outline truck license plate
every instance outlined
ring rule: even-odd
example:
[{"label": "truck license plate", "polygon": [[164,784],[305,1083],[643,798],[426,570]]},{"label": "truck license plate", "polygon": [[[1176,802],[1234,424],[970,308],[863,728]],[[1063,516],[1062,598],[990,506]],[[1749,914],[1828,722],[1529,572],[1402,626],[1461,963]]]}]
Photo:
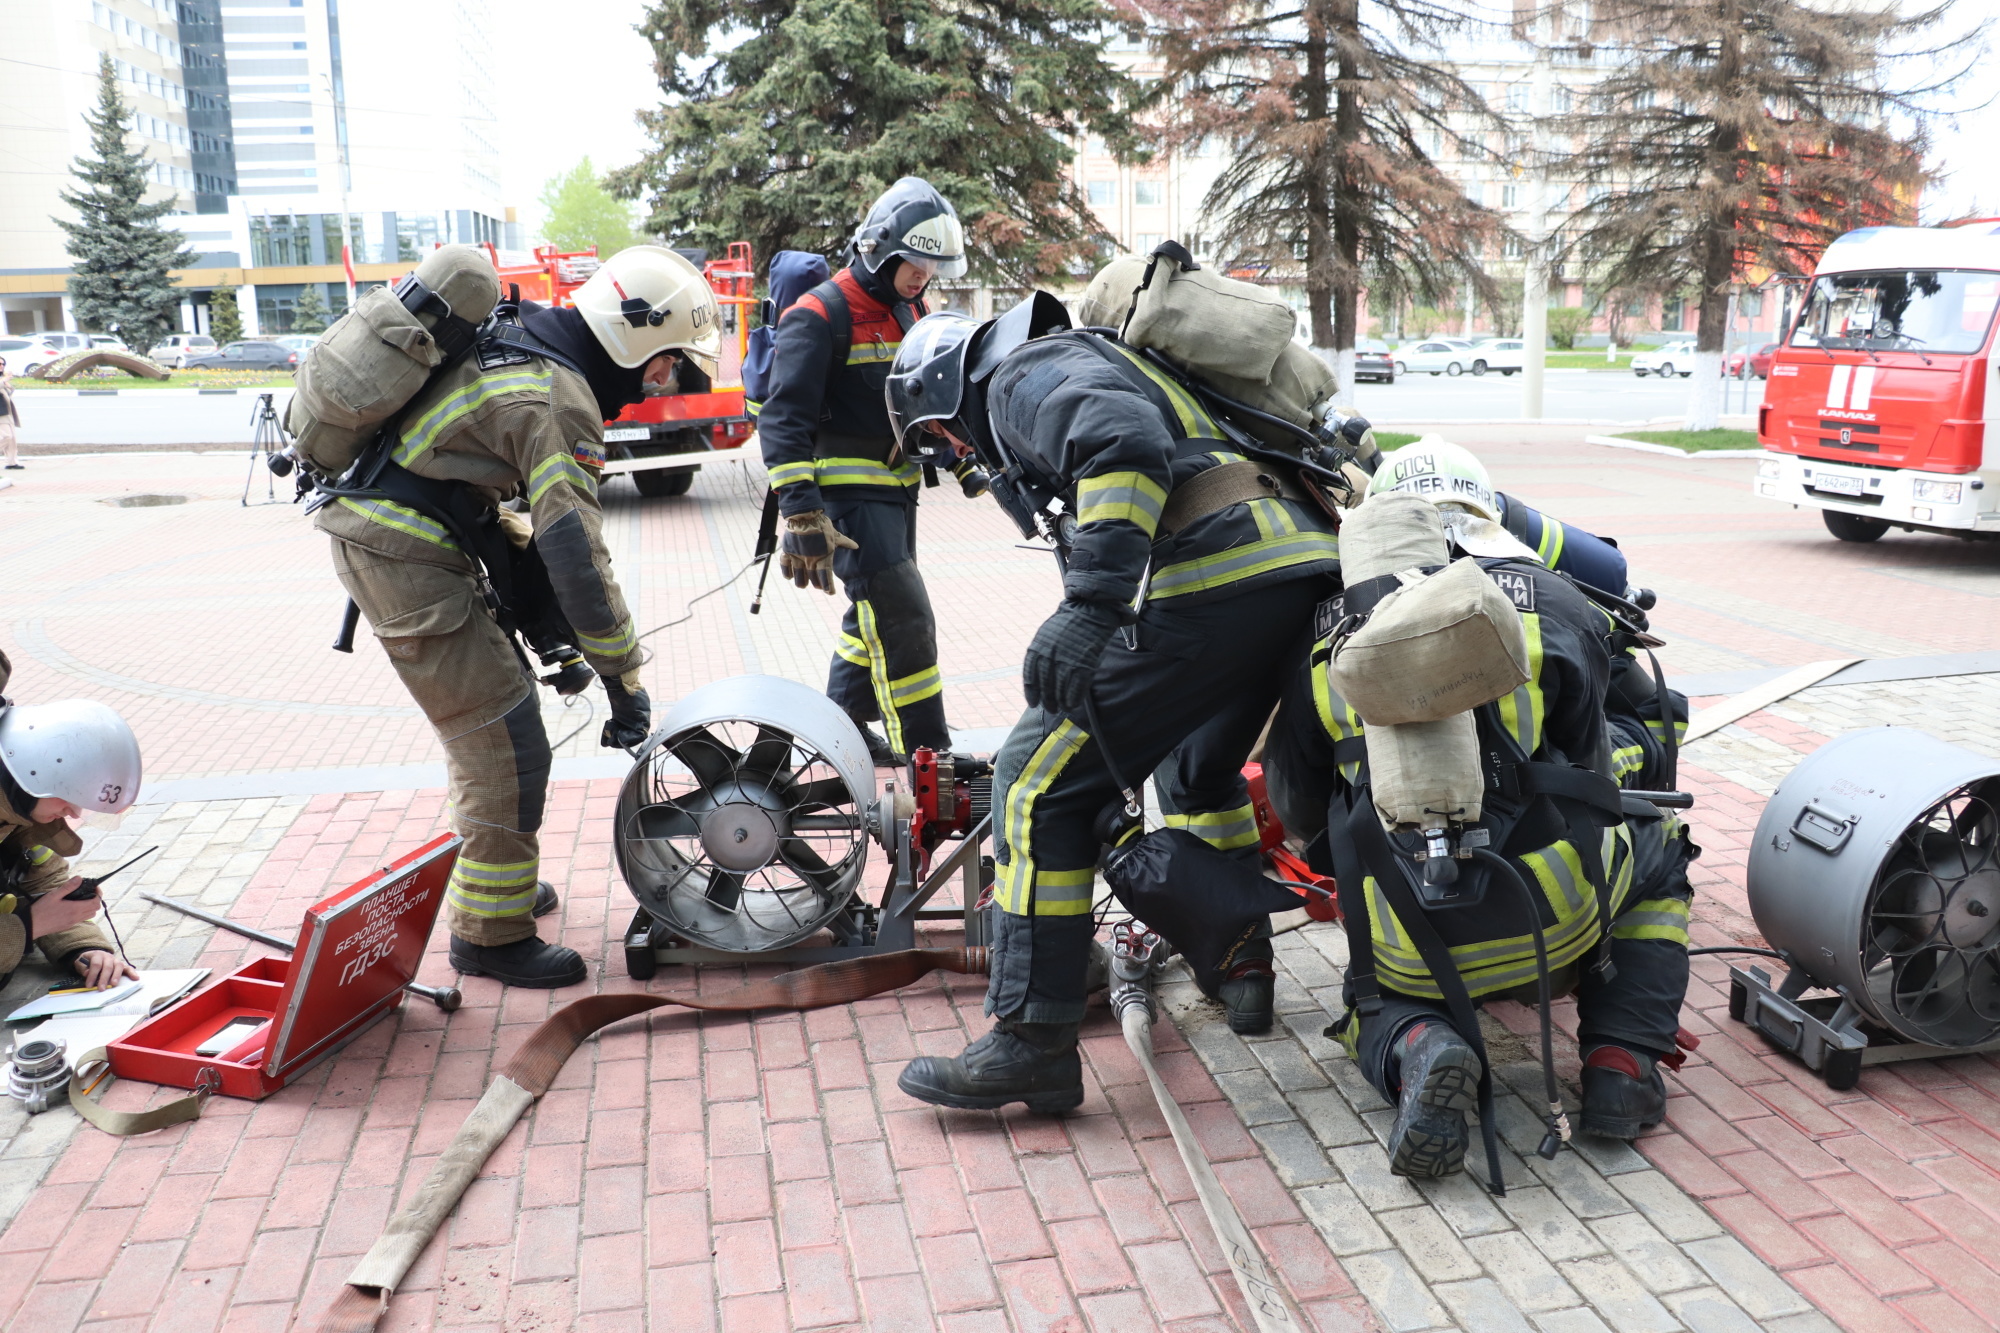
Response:
[{"label": "truck license plate", "polygon": [[1863,479],[1859,477],[1815,471],[1812,483],[1814,489],[1838,494],[1860,496],[1864,489]]},{"label": "truck license plate", "polygon": [[642,427],[615,428],[605,430],[604,439],[607,443],[616,442],[645,441],[650,437],[650,428]]}]

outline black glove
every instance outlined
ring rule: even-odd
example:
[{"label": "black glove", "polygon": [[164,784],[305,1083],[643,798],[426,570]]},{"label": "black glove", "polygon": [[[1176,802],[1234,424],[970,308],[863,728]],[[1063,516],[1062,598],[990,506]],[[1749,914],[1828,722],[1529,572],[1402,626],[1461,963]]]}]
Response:
[{"label": "black glove", "polygon": [[1099,660],[1107,644],[1120,623],[1118,613],[1101,603],[1067,600],[1040,627],[1023,657],[1023,692],[1029,705],[1053,712],[1075,712],[1082,709],[1089,696]]},{"label": "black glove", "polygon": [[651,713],[649,696],[643,688],[628,691],[619,677],[603,677],[603,683],[612,716],[604,725],[600,740],[601,747],[630,750],[643,743],[651,732]]}]

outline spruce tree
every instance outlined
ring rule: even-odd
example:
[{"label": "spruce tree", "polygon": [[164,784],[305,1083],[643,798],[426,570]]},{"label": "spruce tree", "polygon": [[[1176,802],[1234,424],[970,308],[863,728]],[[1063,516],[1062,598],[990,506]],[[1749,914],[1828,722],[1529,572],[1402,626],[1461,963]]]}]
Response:
[{"label": "spruce tree", "polygon": [[1622,56],[1591,101],[1561,125],[1581,146],[1550,164],[1554,172],[1582,181],[1589,197],[1564,228],[1563,251],[1600,272],[1605,287],[1660,291],[1693,288],[1699,304],[1695,372],[1689,388],[1688,429],[1714,428],[1721,404],[1720,367],[1731,284],[1755,272],[1809,274],[1829,241],[1856,227],[1914,221],[1916,194],[1932,174],[1923,162],[1934,95],[1953,84],[1972,55],[1967,39],[1926,40],[1947,18],[1951,0],[1918,13],[1878,4],[1831,4],[1808,0],[1597,0],[1589,36]]},{"label": "spruce tree", "polygon": [[1126,103],[1132,84],[1103,58],[1103,35],[1118,20],[1104,0],[964,0],[942,7],[925,0],[653,0],[639,29],[652,42],[665,105],[640,116],[656,145],[641,161],[612,175],[612,188],[627,197],[647,196],[652,207],[646,230],[712,249],[747,238],[763,263],[781,247],[831,254],[840,249],[873,199],[899,176],[922,175],[951,200],[967,227],[971,272],[978,279],[1028,282],[1070,275],[1102,255],[1105,241],[1069,171],[1084,132],[1104,137],[1115,153],[1137,147]]},{"label": "spruce tree", "polygon": [[69,288],[76,319],[81,327],[116,333],[134,351],[143,355],[178,326],[179,293],[168,272],[195,262],[177,233],[159,227],[158,220],[173,210],[173,199],[146,204],[148,157],[127,142],[131,111],[122,98],[110,56],[100,57],[97,110],[85,116],[91,131],[92,156],[76,159],[71,170],[82,188],[60,194],[79,220],[53,219],[68,236],[68,250],[73,262]]},{"label": "spruce tree", "polygon": [[218,288],[210,294],[210,335],[220,346],[243,338],[243,328],[238,301],[238,290],[231,288]]},{"label": "spruce tree", "polygon": [[293,309],[292,331],[299,333],[323,333],[327,327],[328,308],[316,284],[309,283],[304,285]]}]

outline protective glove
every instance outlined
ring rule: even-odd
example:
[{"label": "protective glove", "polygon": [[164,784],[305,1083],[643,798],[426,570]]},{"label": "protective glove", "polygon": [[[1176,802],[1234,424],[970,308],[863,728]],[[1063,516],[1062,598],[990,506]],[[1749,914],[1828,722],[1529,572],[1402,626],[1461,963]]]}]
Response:
[{"label": "protective glove", "polygon": [[822,509],[787,515],[780,543],[779,564],[781,576],[790,579],[798,588],[815,587],[830,595],[833,591],[833,552],[839,548],[858,550],[858,544],[838,531]]},{"label": "protective glove", "polygon": [[604,725],[600,740],[601,747],[629,750],[643,743],[650,736],[651,726],[650,698],[638,681],[636,671],[623,678],[606,676],[602,679],[612,715]]},{"label": "protective glove", "polygon": [[526,550],[533,536],[532,520],[528,515],[503,507],[496,511],[498,525],[511,546],[518,550]]},{"label": "protective glove", "polygon": [[1052,712],[1075,712],[1085,707],[1101,655],[1120,622],[1117,613],[1101,603],[1067,600],[1040,627],[1025,653],[1023,665],[1024,694],[1028,704]]}]

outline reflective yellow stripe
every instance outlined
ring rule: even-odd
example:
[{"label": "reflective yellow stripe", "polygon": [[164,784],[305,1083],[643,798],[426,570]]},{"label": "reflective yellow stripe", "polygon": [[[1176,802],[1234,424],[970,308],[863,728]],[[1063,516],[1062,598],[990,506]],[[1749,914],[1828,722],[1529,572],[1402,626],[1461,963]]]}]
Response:
[{"label": "reflective yellow stripe", "polygon": [[846,485],[896,486],[915,487],[921,482],[921,471],[913,464],[906,462],[893,470],[876,461],[856,458],[833,457],[817,460],[814,465],[814,478],[819,486]]},{"label": "reflective yellow stripe", "polygon": [[341,498],[338,503],[372,522],[434,544],[447,550],[458,550],[457,545],[441,525],[409,508],[392,502]]},{"label": "reflective yellow stripe", "polygon": [[1267,540],[1298,532],[1298,526],[1285,506],[1276,499],[1256,499],[1248,502],[1248,509],[1259,530],[1260,537]]},{"label": "reflective yellow stripe", "polygon": [[1183,828],[1219,850],[1228,850],[1257,845],[1261,839],[1252,806],[1247,804],[1225,811],[1188,814],[1169,813],[1165,817],[1166,828]]},{"label": "reflective yellow stripe", "polygon": [[1564,525],[1543,515],[1543,528],[1536,553],[1544,565],[1553,568],[1560,558],[1564,548],[1565,534]]},{"label": "reflective yellow stripe", "polygon": [[1545,702],[1539,683],[1543,668],[1544,653],[1539,614],[1523,612],[1521,619],[1526,636],[1529,655],[1528,670],[1530,679],[1497,702],[1501,722],[1521,745],[1524,751],[1532,755],[1539,749],[1544,718]]},{"label": "reflective yellow stripe", "polygon": [[1613,776],[1621,785],[1626,778],[1643,770],[1646,760],[1644,746],[1630,746],[1614,748],[1612,755]]},{"label": "reflective yellow stripe", "polygon": [[[1092,872],[1079,870],[1051,870],[1038,875],[1031,851],[1034,808],[1042,795],[1046,793],[1088,739],[1088,733],[1065,718],[1038,745],[1016,780],[1003,795],[1003,822],[1009,860],[998,866],[993,898],[1002,911],[1012,915],[1079,915],[1089,911],[1088,892],[1079,900],[1074,894],[1078,876]],[[1047,904],[1038,890],[1045,877],[1053,892]]]},{"label": "reflective yellow stripe", "polygon": [[1662,939],[1684,946],[1688,944],[1689,903],[1683,898],[1647,899],[1633,905],[1615,918],[1612,933],[1617,939]]},{"label": "reflective yellow stripe", "polygon": [[1192,393],[1137,354],[1116,344],[1106,344],[1115,348],[1164,392],[1177,416],[1184,438],[1226,438]]},{"label": "reflective yellow stripe", "polygon": [[549,490],[566,479],[586,496],[594,496],[597,488],[588,473],[569,454],[556,454],[546,458],[536,465],[529,479],[529,504],[537,503]]},{"label": "reflective yellow stripe", "polygon": [[534,860],[515,863],[487,863],[461,857],[455,865],[446,900],[454,907],[471,915],[486,917],[522,916],[531,910],[538,888],[538,862]]},{"label": "reflective yellow stripe", "polygon": [[393,461],[405,466],[430,448],[450,425],[493,399],[512,393],[548,393],[551,383],[551,375],[546,363],[538,362],[535,369],[524,368],[482,377],[440,400],[412,424],[392,453]]},{"label": "reflective yellow stripe", "polygon": [[637,640],[635,626],[629,617],[608,638],[597,638],[576,629],[578,649],[602,657],[619,657],[632,651],[636,646]]},{"label": "reflective yellow stripe", "polygon": [[886,343],[879,340],[872,340],[865,344],[859,344],[851,347],[846,362],[849,366],[858,365],[877,364],[893,361],[900,346],[900,341],[896,343]]},{"label": "reflective yellow stripe", "polygon": [[26,853],[28,861],[32,866],[39,867],[47,864],[54,859],[55,854],[51,849],[41,846],[34,846],[27,849]]},{"label": "reflective yellow stripe", "polygon": [[[1659,720],[1646,720],[1644,724],[1647,730],[1664,745],[1666,741],[1666,727],[1664,722]],[[1688,724],[1686,720],[1676,719],[1674,723],[1674,737],[1677,744],[1684,739]]]},{"label": "reflective yellow stripe", "polygon": [[1035,915],[1080,915],[1089,912],[1094,896],[1095,872],[1094,867],[1071,870],[1037,870],[1034,879]]},{"label": "reflective yellow stripe", "polygon": [[1314,531],[1303,531],[1233,547],[1218,553],[1174,564],[1156,572],[1150,585],[1149,596],[1156,599],[1210,590],[1292,566],[1339,560],[1338,538],[1333,534]]},{"label": "reflective yellow stripe", "polygon": [[1100,521],[1121,520],[1140,528],[1149,538],[1155,534],[1168,492],[1151,479],[1136,471],[1120,471],[1081,479],[1077,484],[1078,522],[1085,525]]},{"label": "reflective yellow stripe", "polygon": [[872,604],[864,599],[853,602],[857,615],[858,626],[867,653],[871,687],[884,723],[884,728],[890,749],[899,754],[907,753],[904,747],[901,721],[890,688],[886,665],[886,649],[880,637]]},{"label": "reflective yellow stripe", "polygon": [[[1363,735],[1366,726],[1355,710],[1332,688],[1326,664],[1330,639],[1323,639],[1316,644],[1310,658],[1310,667],[1315,708],[1320,724],[1328,737],[1336,742]],[[1359,782],[1360,760],[1352,760],[1339,765],[1339,770],[1344,780],[1351,785]]]},{"label": "reflective yellow stripe", "polygon": [[843,632],[836,650],[838,655],[844,660],[854,665],[866,668],[870,665],[871,657],[867,644],[859,638]]},{"label": "reflective yellow stripe", "polygon": [[888,686],[891,698],[898,707],[904,707],[941,693],[942,681],[939,668],[933,666],[907,676],[889,681]]},{"label": "reflective yellow stripe", "polygon": [[783,463],[769,469],[768,476],[768,484],[774,489],[814,479],[815,465],[811,460]]}]

